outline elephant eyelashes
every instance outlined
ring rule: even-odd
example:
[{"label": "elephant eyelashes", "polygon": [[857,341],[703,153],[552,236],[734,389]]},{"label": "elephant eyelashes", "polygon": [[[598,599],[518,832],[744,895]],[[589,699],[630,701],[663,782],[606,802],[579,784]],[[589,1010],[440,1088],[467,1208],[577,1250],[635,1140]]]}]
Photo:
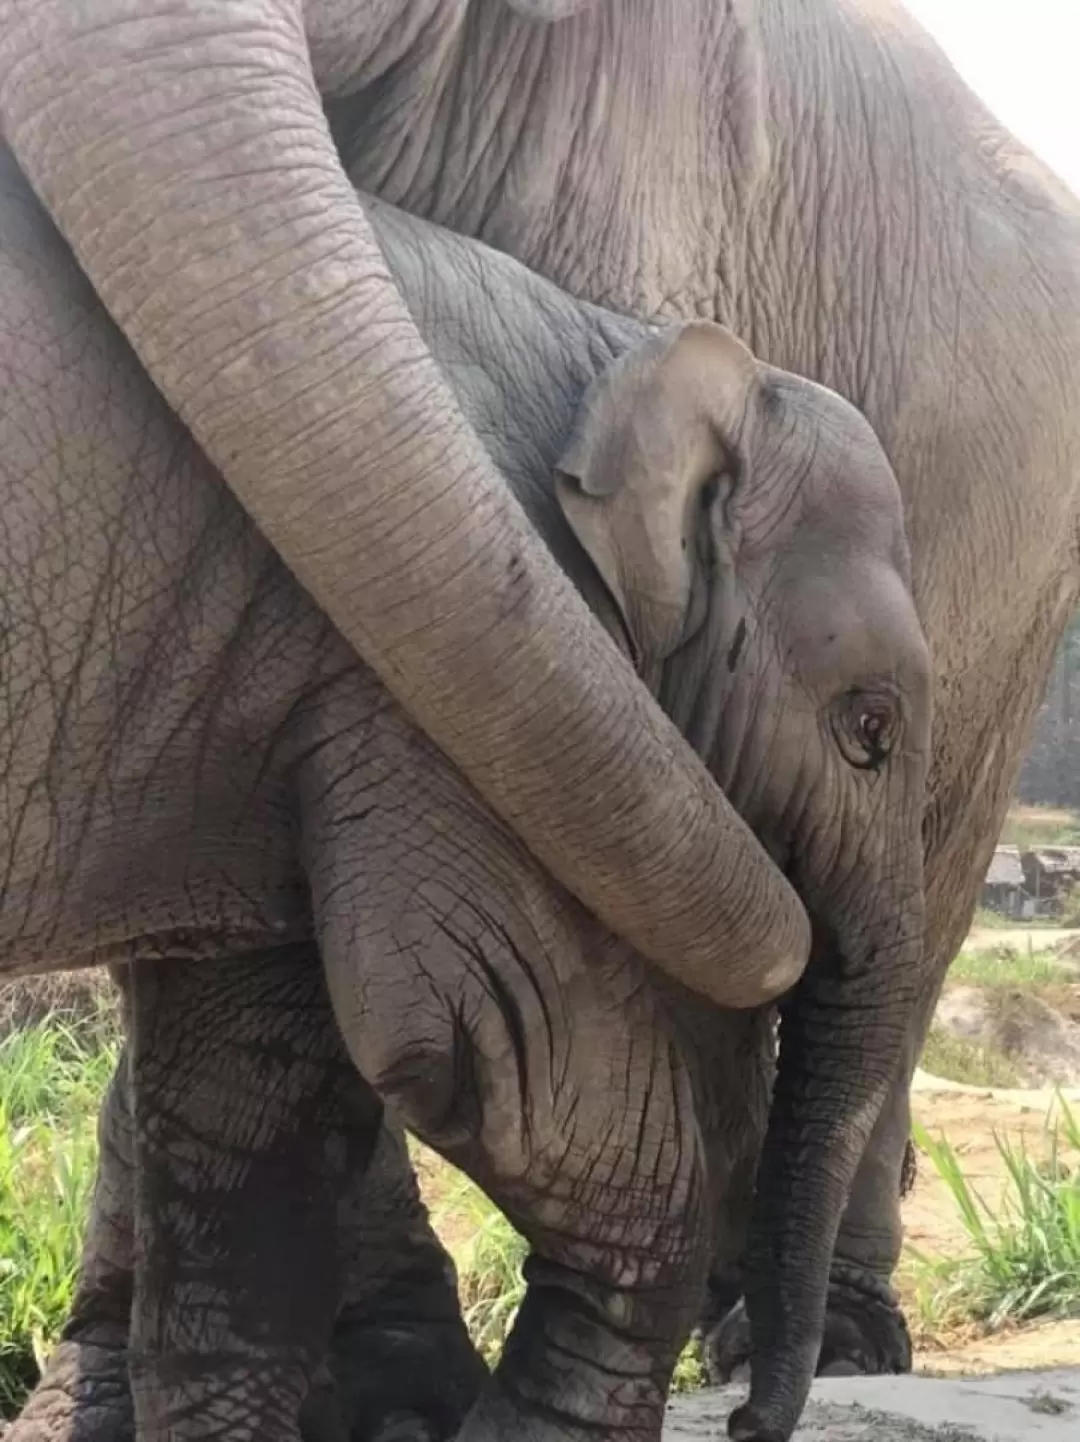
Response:
[{"label": "elephant eyelashes", "polygon": [[839,745],[850,765],[856,769],[878,771],[895,748],[900,730],[900,716],[897,702],[888,696],[852,691],[842,697],[833,712],[833,727]]}]

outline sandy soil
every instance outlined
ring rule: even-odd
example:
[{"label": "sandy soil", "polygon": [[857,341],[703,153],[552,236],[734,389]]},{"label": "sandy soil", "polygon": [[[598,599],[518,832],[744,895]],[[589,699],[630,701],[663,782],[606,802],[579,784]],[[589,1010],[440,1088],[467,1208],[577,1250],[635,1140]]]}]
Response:
[{"label": "sandy soil", "polygon": [[1080,937],[1080,930],[1073,928],[1062,928],[1034,926],[1010,928],[1006,927],[981,927],[977,925],[971,929],[962,949],[966,951],[984,950],[1007,946],[1026,952],[1029,944],[1034,951],[1045,951]]},{"label": "sandy soil", "polygon": [[935,1346],[924,1345],[917,1354],[916,1371],[926,1376],[989,1376],[1005,1371],[1023,1371],[1080,1366],[1080,1320],[1041,1323],[983,1338],[951,1338]]},{"label": "sandy soil", "polygon": [[[932,1135],[944,1134],[956,1152],[970,1185],[993,1207],[998,1203],[1005,1183],[1005,1168],[993,1134],[1006,1134],[1013,1143],[1022,1139],[1033,1152],[1040,1148],[1047,1117],[1054,1100],[1051,1089],[1005,1091],[966,1089],[918,1074],[913,1099],[913,1114]],[[966,1245],[966,1235],[951,1196],[929,1161],[921,1158],[914,1192],[905,1201],[904,1220],[907,1241],[921,1252],[938,1257],[953,1255]],[[1062,1089],[1067,1102],[1080,1104],[1080,1089]]]}]

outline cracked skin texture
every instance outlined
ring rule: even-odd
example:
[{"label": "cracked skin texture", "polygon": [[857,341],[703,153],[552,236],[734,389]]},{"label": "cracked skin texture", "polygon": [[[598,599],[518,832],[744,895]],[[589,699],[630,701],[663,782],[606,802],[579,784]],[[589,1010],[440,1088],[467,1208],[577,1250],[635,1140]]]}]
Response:
[{"label": "cracked skin texture", "polygon": [[[1057,637],[1075,599],[1076,208],[1073,199],[991,122],[919,31],[892,5],[785,6],[774,3],[625,7],[626,26],[616,37],[588,15],[540,41],[493,5],[420,7],[391,79],[379,42],[366,55],[363,82],[331,115],[354,175],[373,190],[510,250],[572,290],[641,314],[711,314],[728,321],[766,357],[831,384],[864,408],[885,443],[906,499],[917,598],[936,661],[934,764],[926,828],[929,945],[940,974],[965,928]],[[907,1117],[905,1088],[899,1084],[865,1160],[841,1234],[840,1256],[887,1277],[898,1245],[896,1195]],[[485,145],[468,144],[476,113],[451,103],[480,75],[497,77],[497,106],[484,112]],[[356,53],[313,34],[317,71],[329,91],[341,90]],[[583,75],[624,100],[617,124],[599,124]],[[646,89],[647,135],[630,103]],[[928,986],[920,1014],[927,1020],[936,988]],[[324,36],[340,41],[330,7]]]},{"label": "cracked skin texture", "polygon": [[[10,443],[5,450],[23,545],[13,547],[12,640],[30,659],[10,672],[19,709],[47,708],[57,680],[71,693],[61,727],[24,727],[6,742],[13,775],[48,773],[51,787],[18,813],[4,942],[21,966],[107,960],[130,966],[129,1081],[134,1156],[132,1239],[101,1215],[86,1260],[86,1289],[54,1368],[16,1431],[70,1420],[101,1432],[88,1376],[103,1373],[125,1332],[125,1287],[132,1293],[126,1363],[143,1434],[215,1424],[288,1428],[341,1313],[338,1203],[366,1168],[377,1116],[372,1096],[348,1091],[334,1031],[311,997],[311,964],[289,939],[310,927],[288,814],[296,785],[305,847],[331,864],[307,870],[346,941],[327,955],[366,961],[330,971],[338,1014],[362,1069],[419,1132],[485,1182],[534,1240],[533,1344],[544,1343],[551,1298],[588,1278],[596,1352],[616,1346],[622,1435],[655,1430],[670,1367],[704,1274],[707,1217],[699,1116],[710,1151],[710,1182],[724,1195],[723,1166],[745,1169],[764,1104],[762,1014],[742,1022],[727,1048],[721,1018],[706,1017],[696,1066],[688,1068],[674,1037],[676,1000],[644,985],[640,966],[554,887],[358,666],[261,542],[139,372],[9,164],[3,209]],[[611,606],[558,517],[549,472],[585,385],[617,354],[632,393],[653,405],[653,376],[713,377],[719,409],[757,426],[756,496],[799,478],[784,515],[844,531],[850,512],[824,503],[835,485],[867,486],[882,504],[865,542],[903,594],[901,517],[894,482],[866,423],[834,396],[757,366],[742,347],[707,326],[644,340],[641,325],[583,306],[490,251],[478,277],[475,248],[380,210],[405,293],[433,289],[437,351],[503,468],[600,611]],[[669,671],[673,702],[689,710],[716,676],[714,627],[731,622],[709,608],[683,684]],[[540,1083],[521,1091],[515,1068],[492,1066],[479,1085],[458,1069],[462,1043],[472,1066],[530,1051],[541,1036],[551,1049]],[[53,546],[66,557],[42,614],[34,596]],[[611,1417],[610,1388],[586,1382],[575,1401]],[[83,445],[49,429],[63,408],[78,416]],[[626,1112],[605,1117],[594,1102],[628,1087]],[[901,599],[902,633],[921,657],[909,600]],[[503,357],[497,388],[482,384],[485,354]],[[100,1206],[123,1209],[123,1183],[105,1183]],[[55,643],[72,633],[82,640],[54,670]],[[773,653],[751,634],[741,664]],[[633,493],[626,521],[638,525],[645,494]],[[462,1033],[442,1042],[448,1018]]]},{"label": "cracked skin texture", "polygon": [[[936,663],[934,751],[926,825],[927,939],[938,981],[966,929],[1058,636],[1076,598],[1078,212],[1074,198],[985,112],[922,30],[893,1],[635,0],[618,8],[600,2],[546,30],[494,0],[423,0],[373,8],[368,29],[347,0],[320,0],[305,7],[313,65],[348,172],[361,188],[509,252],[572,293],[644,317],[712,316],[731,325],[763,358],[830,385],[862,408],[886,446],[906,501],[917,600]],[[897,1185],[907,1128],[906,1078],[898,1082],[861,1170],[839,1242],[842,1257],[887,1278],[898,1253]],[[928,982],[908,1054],[912,1065],[937,989]]]}]

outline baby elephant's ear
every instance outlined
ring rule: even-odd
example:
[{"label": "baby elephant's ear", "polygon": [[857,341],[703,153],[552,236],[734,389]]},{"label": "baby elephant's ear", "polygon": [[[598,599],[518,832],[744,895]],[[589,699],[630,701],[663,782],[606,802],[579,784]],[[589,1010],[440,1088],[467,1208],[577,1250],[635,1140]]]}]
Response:
[{"label": "baby elephant's ear", "polygon": [[706,581],[699,539],[719,477],[739,478],[747,468],[752,395],[758,383],[757,364],[750,351],[726,329],[714,323],[696,321],[662,331],[619,358],[586,392],[567,447],[556,468],[556,494],[565,516],[611,592],[641,660],[659,662],[671,654],[701,623],[706,596]]}]

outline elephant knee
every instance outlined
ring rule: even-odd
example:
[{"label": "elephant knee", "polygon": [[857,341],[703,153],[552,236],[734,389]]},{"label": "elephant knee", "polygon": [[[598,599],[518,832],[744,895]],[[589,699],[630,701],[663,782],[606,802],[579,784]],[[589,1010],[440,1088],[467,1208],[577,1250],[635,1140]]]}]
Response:
[{"label": "elephant knee", "polygon": [[464,1061],[467,1050],[451,1005],[434,987],[423,987],[396,974],[391,981],[368,971],[362,979],[336,977],[331,969],[331,989],[336,1017],[351,1057],[358,1070],[403,1125],[425,1139],[437,1139],[453,1129],[465,1090]]}]

